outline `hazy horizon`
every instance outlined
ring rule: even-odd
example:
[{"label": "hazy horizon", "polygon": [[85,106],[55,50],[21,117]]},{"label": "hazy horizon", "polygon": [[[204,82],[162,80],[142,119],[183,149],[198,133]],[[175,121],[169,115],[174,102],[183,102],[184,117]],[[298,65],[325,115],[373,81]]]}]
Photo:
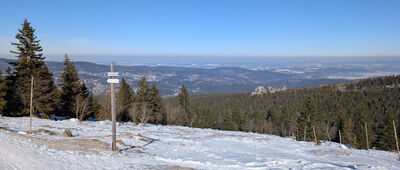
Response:
[{"label": "hazy horizon", "polygon": [[400,24],[397,19],[400,18],[399,1],[391,0],[384,1],[366,0],[311,1],[265,1],[261,0],[247,1],[242,0],[232,1],[225,0],[215,1],[120,1],[114,2],[98,1],[94,3],[90,1],[75,2],[67,1],[55,2],[47,0],[41,1],[8,1],[1,4],[0,12],[0,56],[12,56],[9,51],[15,49],[9,42],[16,42],[15,37],[25,17],[31,23],[48,59],[59,61],[66,52],[75,60],[91,60],[106,59],[112,56],[158,56],[171,57],[182,56],[197,57],[201,56],[214,57],[244,57],[248,56],[255,57],[272,56],[323,57],[334,56],[338,57],[353,56],[400,56]]}]

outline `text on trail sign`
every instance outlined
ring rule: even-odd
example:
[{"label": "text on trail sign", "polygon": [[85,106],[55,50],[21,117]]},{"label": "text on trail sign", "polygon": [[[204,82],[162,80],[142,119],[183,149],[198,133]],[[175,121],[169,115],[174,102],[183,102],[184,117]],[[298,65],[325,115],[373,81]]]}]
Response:
[{"label": "text on trail sign", "polygon": [[107,79],[107,83],[119,83],[119,79]]},{"label": "text on trail sign", "polygon": [[112,77],[113,76],[120,76],[120,73],[118,72],[108,72],[107,75],[108,76]]}]

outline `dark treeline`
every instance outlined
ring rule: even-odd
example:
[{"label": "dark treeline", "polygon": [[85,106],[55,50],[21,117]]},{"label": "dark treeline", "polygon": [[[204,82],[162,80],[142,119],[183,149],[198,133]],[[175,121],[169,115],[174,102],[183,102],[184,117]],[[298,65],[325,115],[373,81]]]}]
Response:
[{"label": "dark treeline", "polygon": [[[294,135],[299,140],[313,141],[314,139],[312,127],[315,127],[317,138],[321,140],[330,140],[339,142],[339,129],[341,132],[342,138],[342,142],[357,148],[367,148],[366,141],[365,124],[367,125],[369,145],[378,149],[387,150],[395,150],[395,144],[392,122],[399,123],[400,109],[399,101],[400,97],[400,89],[398,86],[400,79],[400,75],[381,78],[362,80],[356,83],[326,86],[322,87],[303,89],[293,89],[281,92],[266,94],[258,96],[252,96],[248,94],[212,94],[191,96],[190,101],[190,106],[187,112],[189,119],[185,122],[177,121],[167,122],[174,124],[205,128],[263,133],[284,136]],[[166,100],[166,108],[171,108],[173,105],[174,97]],[[166,115],[171,115],[174,110],[168,109]]]}]

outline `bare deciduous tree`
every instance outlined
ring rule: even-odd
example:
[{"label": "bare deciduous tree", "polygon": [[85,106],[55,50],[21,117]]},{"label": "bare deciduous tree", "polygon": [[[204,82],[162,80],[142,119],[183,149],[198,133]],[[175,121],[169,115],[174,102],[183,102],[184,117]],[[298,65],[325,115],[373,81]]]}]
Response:
[{"label": "bare deciduous tree", "polygon": [[78,120],[83,120],[86,116],[90,114],[90,110],[89,106],[90,102],[90,97],[85,97],[81,95],[77,95],[75,98],[74,104],[73,104],[75,115],[76,113],[76,118],[80,119]]},{"label": "bare deciduous tree", "polygon": [[148,110],[147,105],[144,101],[143,104],[141,106],[141,112],[142,112],[141,116],[139,116],[140,121],[143,127],[145,124],[146,124],[150,117],[150,112]]},{"label": "bare deciduous tree", "polygon": [[329,120],[326,120],[328,121],[324,121],[322,124],[322,127],[324,127],[323,131],[325,131],[325,133],[327,136],[329,142],[331,142],[332,134],[334,134],[335,130],[336,130],[336,126],[334,122]]}]

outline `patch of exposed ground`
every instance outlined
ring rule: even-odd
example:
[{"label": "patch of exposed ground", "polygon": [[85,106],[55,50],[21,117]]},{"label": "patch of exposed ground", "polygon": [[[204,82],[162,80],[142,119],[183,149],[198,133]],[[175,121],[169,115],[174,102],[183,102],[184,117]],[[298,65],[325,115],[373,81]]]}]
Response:
[{"label": "patch of exposed ground", "polygon": [[108,144],[97,139],[76,138],[74,139],[67,139],[51,140],[46,142],[45,144],[51,148],[58,150],[64,150],[77,151],[82,154],[100,154],[99,150],[107,151],[111,150]]},{"label": "patch of exposed ground", "polygon": [[169,170],[193,170],[195,169],[187,167],[173,166],[167,166],[166,169]]},{"label": "patch of exposed ground", "polygon": [[[29,135],[21,134],[11,130],[2,128],[0,131],[1,131],[9,135],[21,138],[33,140],[31,141],[35,142],[40,145],[44,145],[52,149],[60,150],[64,150],[77,151],[82,154],[97,154],[101,153],[97,150],[111,150],[108,145],[108,144],[97,139],[79,138],[63,139],[47,140],[37,137]],[[38,129],[31,132],[36,133],[54,134],[55,132],[48,131],[48,130]]]},{"label": "patch of exposed ground", "polygon": [[346,156],[348,157],[353,155],[353,153],[351,152],[344,151],[330,150],[314,149],[316,150],[312,150],[312,153],[319,156],[326,156],[331,155],[342,156]]},{"label": "patch of exposed ground", "polygon": [[50,131],[51,130],[41,129],[36,129],[38,130],[33,130],[29,133],[36,134],[41,133],[54,136],[58,135],[58,133]]}]

